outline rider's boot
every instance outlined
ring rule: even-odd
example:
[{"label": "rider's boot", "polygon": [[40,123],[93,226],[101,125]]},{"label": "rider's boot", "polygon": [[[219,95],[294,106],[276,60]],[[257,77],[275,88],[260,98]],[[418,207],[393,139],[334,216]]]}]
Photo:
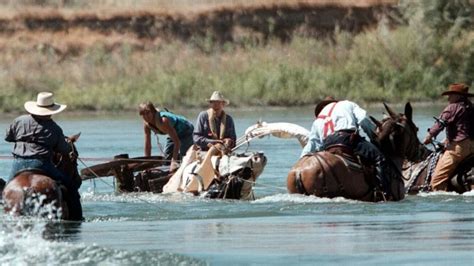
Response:
[{"label": "rider's boot", "polygon": [[4,188],[6,184],[6,183],[1,177],[0,179],[0,200],[2,200],[2,193]]},{"label": "rider's boot", "polygon": [[386,174],[384,162],[383,160],[380,160],[375,162],[375,175],[381,185],[384,194],[387,199],[391,197],[392,196],[391,194],[389,178],[387,174]]},{"label": "rider's boot", "polygon": [[68,195],[66,195],[65,199],[68,206],[69,214],[69,219],[67,220],[76,221],[82,221],[84,220],[82,210],[82,206],[80,200],[80,196],[77,190],[71,190],[73,191],[69,191]]}]

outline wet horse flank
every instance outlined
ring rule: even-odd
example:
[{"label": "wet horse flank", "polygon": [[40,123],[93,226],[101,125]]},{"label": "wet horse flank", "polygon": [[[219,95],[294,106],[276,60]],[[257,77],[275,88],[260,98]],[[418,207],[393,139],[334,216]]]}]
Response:
[{"label": "wet horse flank", "polygon": [[401,174],[401,164],[405,158],[415,158],[419,154],[418,150],[421,145],[416,135],[417,128],[412,121],[412,108],[408,102],[405,107],[405,114],[397,114],[391,108],[384,104],[389,117],[380,122],[372,118],[377,125],[376,136],[377,145],[391,163],[393,171],[386,171],[390,178],[390,188],[392,196],[390,199],[385,199],[378,189],[378,182],[375,178],[373,172],[365,170],[361,163],[344,155],[340,152],[321,151],[300,158],[290,171],[287,178],[287,188],[290,193],[297,193],[331,198],[338,197],[364,201],[374,201],[389,200],[398,201],[404,198],[403,180]]},{"label": "wet horse flank", "polygon": [[[30,215],[47,216],[47,218],[68,220],[69,216],[67,205],[64,199],[64,193],[68,192],[63,186],[59,186],[55,181],[40,170],[34,169],[29,169],[18,172],[12,180],[8,182],[3,191],[4,211],[15,215]],[[55,154],[53,161],[57,168],[61,171],[70,176],[77,182],[81,181],[77,168],[77,161],[78,153],[75,147],[74,143],[79,138],[79,134],[67,138],[67,141],[70,145],[72,150],[68,156],[59,154]]]}]

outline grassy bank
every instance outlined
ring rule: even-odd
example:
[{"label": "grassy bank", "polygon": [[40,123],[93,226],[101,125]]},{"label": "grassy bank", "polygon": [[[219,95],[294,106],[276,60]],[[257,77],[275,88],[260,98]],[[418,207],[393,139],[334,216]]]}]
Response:
[{"label": "grassy bank", "polygon": [[[0,87],[0,111],[7,112],[21,110],[24,101],[33,99],[38,91],[54,91],[57,95],[57,100],[68,104],[71,110],[124,110],[135,109],[138,103],[148,100],[173,108],[202,106],[213,90],[220,90],[229,98],[234,106],[265,106],[272,105],[287,106],[312,104],[328,95],[365,102],[429,101],[437,98],[450,82],[466,82],[471,84],[474,79],[474,33],[471,20],[463,24],[455,20],[443,28],[438,25],[430,25],[419,9],[407,17],[408,24],[392,30],[382,22],[376,29],[355,35],[345,32],[336,32],[332,39],[324,40],[295,36],[288,44],[272,39],[266,45],[250,42],[238,45],[230,43],[216,44],[209,38],[185,42],[149,43],[139,49],[134,43],[120,42],[116,47],[113,42],[123,37],[111,35],[108,43],[96,43],[92,40],[83,39],[64,44],[73,46],[81,41],[93,43],[87,49],[75,54],[59,55],[47,44],[30,49],[18,39],[11,39],[17,45],[10,45],[0,53]],[[55,42],[57,35],[51,34],[51,42]]]}]

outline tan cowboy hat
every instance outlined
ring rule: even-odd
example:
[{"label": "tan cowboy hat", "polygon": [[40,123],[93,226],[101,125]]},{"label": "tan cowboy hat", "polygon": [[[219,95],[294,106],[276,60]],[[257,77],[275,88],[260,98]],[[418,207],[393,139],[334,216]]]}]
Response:
[{"label": "tan cowboy hat", "polygon": [[210,102],[217,101],[224,102],[228,105],[230,102],[229,100],[225,99],[223,95],[218,91],[214,91],[210,98],[207,100]]},{"label": "tan cowboy hat", "polygon": [[29,101],[24,104],[24,107],[28,113],[35,115],[42,116],[54,115],[61,112],[68,106],[60,104],[54,102],[53,97],[53,93],[49,92],[40,92],[37,96],[37,101]]},{"label": "tan cowboy hat", "polygon": [[467,84],[459,83],[455,83],[450,85],[449,85],[448,89],[449,90],[442,93],[443,96],[453,94],[457,94],[462,95],[468,97],[474,97],[474,94],[469,93],[469,86],[465,85]]}]

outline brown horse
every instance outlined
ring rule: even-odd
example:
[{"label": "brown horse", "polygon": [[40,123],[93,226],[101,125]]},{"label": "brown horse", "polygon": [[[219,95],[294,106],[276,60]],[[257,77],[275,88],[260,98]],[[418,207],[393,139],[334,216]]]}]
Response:
[{"label": "brown horse", "polygon": [[[344,197],[350,199],[365,201],[377,201],[386,200],[380,192],[374,174],[366,171],[362,164],[356,160],[350,159],[338,152],[321,151],[299,159],[290,171],[287,178],[287,188],[290,193],[298,193],[323,197]],[[405,114],[397,114],[391,108],[384,104],[389,116],[381,122],[372,118],[377,125],[376,140],[380,149],[391,163],[393,170],[388,173],[390,178],[390,188],[392,196],[389,200],[398,201],[404,198],[403,182],[401,172],[401,166],[404,159],[408,158],[413,159],[418,157],[418,150],[421,145],[416,135],[417,129],[412,120],[412,109],[409,102],[405,107]]]},{"label": "brown horse", "polygon": [[[29,169],[18,172],[15,176],[5,187],[2,194],[4,203],[4,212],[16,215],[28,215],[43,216],[53,219],[61,219],[68,220],[69,216],[68,208],[62,195],[68,191],[63,186],[59,186],[53,179],[46,175],[41,170],[33,169]],[[71,151],[68,156],[56,153],[53,158],[53,162],[59,170],[72,177],[77,182],[81,182],[80,176],[77,169],[77,163],[78,153],[74,143],[78,140],[80,133],[71,137],[67,137],[67,141],[70,145]]]},{"label": "brown horse", "polygon": [[[425,147],[423,153],[422,160],[414,162],[405,161],[403,174],[405,178],[405,191],[409,194],[416,194],[420,192],[428,192],[432,191],[430,184],[434,170],[439,159],[443,152],[443,146],[439,143],[435,143],[434,152]],[[458,193],[463,193],[472,190],[474,185],[474,155],[471,155],[462,162],[461,163],[451,177],[447,187],[447,191],[454,191]]]}]

